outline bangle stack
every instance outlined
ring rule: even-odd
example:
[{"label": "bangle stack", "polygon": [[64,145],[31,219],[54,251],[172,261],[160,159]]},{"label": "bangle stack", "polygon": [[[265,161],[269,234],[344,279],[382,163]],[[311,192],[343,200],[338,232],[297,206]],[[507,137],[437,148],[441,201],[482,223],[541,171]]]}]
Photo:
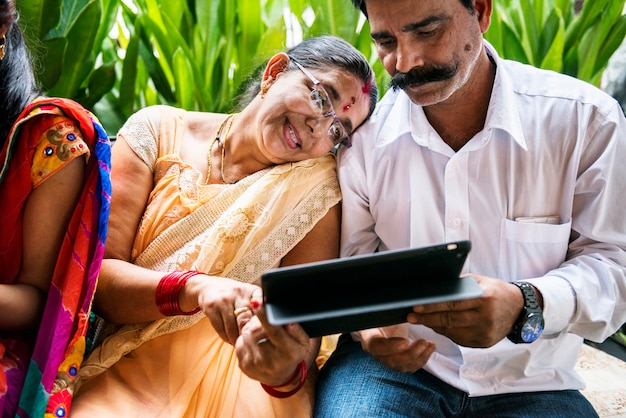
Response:
[{"label": "bangle stack", "polygon": [[187,315],[192,315],[200,311],[199,307],[190,312],[185,312],[181,310],[179,303],[179,296],[182,289],[190,277],[204,273],[192,270],[187,271],[174,271],[167,274],[159,281],[156,291],[155,300],[158,309],[164,316]]},{"label": "bangle stack", "polygon": [[[270,395],[277,398],[286,398],[291,396],[298,392],[303,386],[305,382],[307,374],[307,366],[305,360],[302,360],[296,369],[294,373],[287,382],[278,386],[271,386],[261,383],[261,385],[266,392]],[[299,376],[300,374],[300,379],[298,384],[295,388],[291,390],[286,392],[278,391],[278,389],[288,386]]]}]

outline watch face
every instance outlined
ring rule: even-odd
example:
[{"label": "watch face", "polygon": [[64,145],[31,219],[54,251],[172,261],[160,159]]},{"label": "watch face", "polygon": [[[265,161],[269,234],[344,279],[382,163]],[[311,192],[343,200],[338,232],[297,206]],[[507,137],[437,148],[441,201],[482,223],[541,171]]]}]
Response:
[{"label": "watch face", "polygon": [[530,314],[527,318],[526,323],[522,326],[521,331],[521,337],[524,342],[529,343],[535,341],[541,334],[544,328],[544,321],[542,315]]}]

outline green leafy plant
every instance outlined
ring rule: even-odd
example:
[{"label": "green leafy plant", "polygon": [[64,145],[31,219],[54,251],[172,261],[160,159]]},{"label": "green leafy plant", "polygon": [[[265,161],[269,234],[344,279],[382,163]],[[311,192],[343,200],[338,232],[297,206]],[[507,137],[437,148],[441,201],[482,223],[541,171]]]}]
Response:
[{"label": "green leafy plant", "polygon": [[609,59],[622,42],[626,34],[626,17],[623,13],[625,0],[585,0],[581,11],[575,11],[575,0],[502,0],[494,3],[495,8],[492,18],[492,24],[485,37],[503,57],[570,75],[597,85],[608,63]]},{"label": "green leafy plant", "polygon": [[[389,78],[378,58],[369,34],[369,24],[348,1],[314,0],[19,0],[20,21],[36,59],[38,78],[47,94],[74,98],[96,113],[109,133],[115,134],[123,122],[137,109],[153,104],[164,103],[195,110],[223,112],[231,110],[234,97],[243,79],[273,53],[282,50],[300,38],[324,34],[333,34],[348,40],[366,55],[374,67],[381,96],[385,93]],[[504,57],[569,74],[597,85],[610,57],[626,35],[626,18],[621,14],[626,0],[585,0],[581,12],[575,12],[575,0],[497,0],[491,26],[485,36]]]},{"label": "green leafy plant", "polygon": [[[34,58],[37,77],[44,91],[49,95],[74,98],[90,109],[113,87],[116,78],[114,70],[115,58],[104,61],[101,52],[104,45],[112,43],[107,34],[114,23],[119,0],[26,0],[17,2],[21,25]],[[100,62],[95,61],[100,56]]]},{"label": "green leafy plant", "polygon": [[257,67],[273,54],[288,47],[300,38],[324,34],[333,34],[344,38],[365,52],[382,79],[385,73],[378,61],[369,36],[369,30],[357,31],[358,26],[364,24],[358,11],[340,2],[313,0],[268,0],[264,1],[252,0],[175,1],[169,0],[134,0],[134,9],[122,3],[123,12],[118,43],[124,54],[119,83],[103,101],[108,109],[124,118],[139,108],[152,104],[165,103],[193,110],[223,112],[232,110],[235,95],[244,79]]}]

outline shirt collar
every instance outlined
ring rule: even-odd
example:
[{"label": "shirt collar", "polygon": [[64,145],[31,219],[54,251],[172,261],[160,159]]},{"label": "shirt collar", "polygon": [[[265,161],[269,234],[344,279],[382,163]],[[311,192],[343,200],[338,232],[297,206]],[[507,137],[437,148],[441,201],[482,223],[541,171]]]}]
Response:
[{"label": "shirt collar", "polygon": [[507,70],[511,67],[505,66],[505,61],[500,58],[492,45],[485,40],[484,43],[487,53],[491,56],[497,68],[486,120],[485,130],[501,130],[505,132],[519,145],[526,150],[527,146],[517,103],[517,95],[512,78],[514,76]]}]

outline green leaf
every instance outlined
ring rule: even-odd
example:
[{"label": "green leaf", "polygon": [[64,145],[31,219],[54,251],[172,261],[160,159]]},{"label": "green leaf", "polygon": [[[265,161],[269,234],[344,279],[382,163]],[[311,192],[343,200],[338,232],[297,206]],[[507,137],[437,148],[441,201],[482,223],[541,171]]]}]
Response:
[{"label": "green leaf", "polygon": [[177,49],[173,57],[173,67],[175,79],[176,95],[177,103],[182,107],[189,110],[195,110],[194,94],[193,71],[182,49]]},{"label": "green leaf", "polygon": [[57,83],[51,89],[49,94],[62,97],[72,97],[92,70],[94,61],[92,54],[92,47],[100,20],[101,14],[100,7],[98,1],[91,1],[80,13],[67,33],[67,45],[63,58],[63,71]]},{"label": "green leaf", "polygon": [[553,9],[544,24],[539,43],[537,46],[537,56],[541,68],[547,69],[559,72],[562,70],[564,46],[565,44],[565,30],[563,21],[560,10]]},{"label": "green leaf", "polygon": [[60,19],[62,0],[29,0],[27,1],[17,1],[16,6],[20,15],[20,27],[24,32],[27,39],[38,40],[42,40],[52,29],[56,27]]},{"label": "green leaf", "polygon": [[98,46],[101,46],[109,36],[109,34],[115,25],[117,16],[120,8],[119,1],[121,0],[100,0],[101,4],[102,15],[97,34],[94,43],[94,54],[97,50]]},{"label": "green leaf", "polygon": [[536,46],[540,45],[539,37],[540,35],[539,26],[532,1],[523,1],[520,6],[522,27],[521,33],[522,45],[529,60],[529,64],[537,65],[540,61],[538,48]]},{"label": "green leaf", "polygon": [[505,22],[502,26],[503,37],[506,41],[504,43],[504,47],[502,52],[504,58],[515,60],[524,63],[529,63],[530,59],[527,54],[520,38],[516,34],[509,24]]},{"label": "green leaf", "polygon": [[139,46],[139,53],[143,63],[151,78],[157,91],[161,94],[166,102],[172,104],[176,104],[176,98],[168,78],[158,60],[156,59],[150,46],[145,44],[142,35],[142,41]]},{"label": "green leaf", "polygon": [[503,21],[502,17],[502,13],[497,13],[500,4],[496,4],[495,7],[496,13],[492,14],[491,22],[490,26],[487,31],[484,35],[484,37],[500,54],[504,50]]},{"label": "green leaf", "polygon": [[44,91],[51,89],[58,81],[64,71],[63,64],[63,58],[67,45],[67,40],[64,38],[56,38],[54,39],[42,41],[44,54],[38,57],[37,61],[43,63],[43,64],[35,68],[41,69],[37,74],[37,78],[41,84]]},{"label": "green leaf", "polygon": [[79,19],[84,9],[94,2],[99,3],[94,0],[72,0],[70,1],[66,0],[62,2],[60,19],[57,27],[56,27],[45,35],[43,39],[49,39],[57,37],[63,37],[67,36],[74,25],[77,19]]},{"label": "green leaf", "polygon": [[261,38],[265,29],[265,26],[260,18],[261,14],[261,3],[257,0],[240,0],[238,4],[238,17],[241,33],[238,39],[237,45],[239,60],[240,64],[247,66],[253,52],[257,50]]},{"label": "green leaf", "polygon": [[88,94],[85,99],[80,101],[86,108],[93,109],[96,103],[107,93],[112,90],[116,82],[115,63],[108,63],[95,69],[89,78],[87,90]]},{"label": "green leaf", "polygon": [[608,64],[609,60],[625,39],[626,35],[626,15],[622,15],[609,31],[609,35],[601,46],[599,51],[594,71],[596,73],[603,71]]},{"label": "green leaf", "polygon": [[592,0],[583,2],[583,8],[579,14],[574,20],[572,24],[567,29],[566,34],[565,49],[568,50],[579,40],[580,36],[590,28],[606,6],[608,0]]},{"label": "green leaf", "polygon": [[120,104],[120,110],[126,115],[130,115],[133,111],[134,99],[136,88],[136,84],[138,68],[138,61],[142,30],[140,22],[138,20],[134,26],[135,30],[131,37],[126,49],[125,58],[123,62],[122,76],[120,82],[120,90],[119,94]]}]

